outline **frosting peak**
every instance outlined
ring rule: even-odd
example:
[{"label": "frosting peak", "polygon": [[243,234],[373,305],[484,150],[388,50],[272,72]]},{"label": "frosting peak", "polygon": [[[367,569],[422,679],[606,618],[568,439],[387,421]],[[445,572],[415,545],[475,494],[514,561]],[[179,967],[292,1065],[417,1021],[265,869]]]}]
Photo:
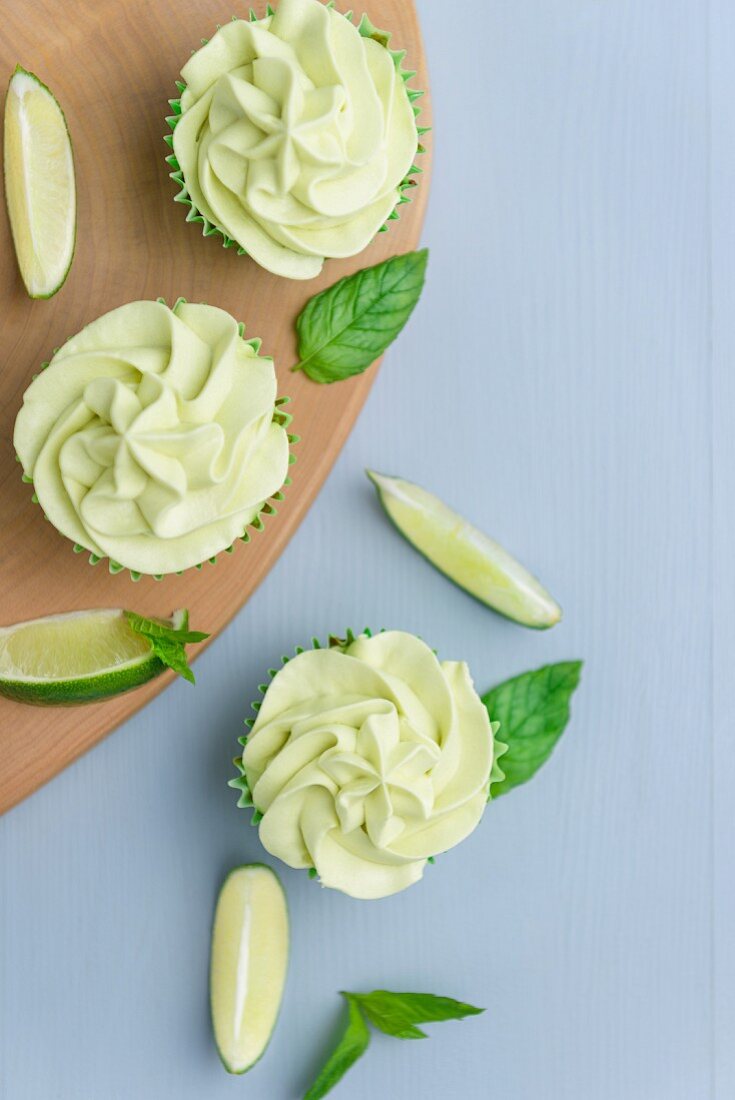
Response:
[{"label": "frosting peak", "polygon": [[46,514],[61,532],[93,553],[140,573],[169,573],[198,564],[230,546],[284,482],[288,465],[288,437],[276,414],[276,379],[272,360],[259,357],[254,347],[242,338],[237,322],[223,310],[179,302],[173,311],[161,302],[133,302],[101,317],[65,344],[27,390],[15,427],[15,448]]},{"label": "frosting peak", "polygon": [[427,859],[452,847],[472,833],[484,813],[496,748],[488,713],[475,691],[466,664],[439,661],[427,645],[411,634],[396,631],[358,638],[343,647],[301,653],[274,675],[244,749],[241,767],[255,807],[262,815],[260,837],[267,850],[293,867],[316,868],[323,884],[358,898],[371,899],[395,893],[421,879]]},{"label": "frosting peak", "polygon": [[236,20],[222,27],[187,63],[181,73],[186,84],[173,137],[173,149],[189,196],[199,212],[227,237],[235,241],[259,263],[280,276],[307,279],[319,274],[325,258],[352,256],[365,248],[395,207],[419,143],[413,109],[402,78],[387,47],[364,35],[345,17],[319,0],[281,0],[276,14],[255,22]]}]

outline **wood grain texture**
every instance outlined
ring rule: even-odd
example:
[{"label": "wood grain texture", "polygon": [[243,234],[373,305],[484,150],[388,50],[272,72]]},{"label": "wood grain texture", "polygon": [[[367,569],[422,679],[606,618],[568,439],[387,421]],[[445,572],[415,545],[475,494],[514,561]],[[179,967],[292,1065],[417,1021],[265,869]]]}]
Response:
[{"label": "wood grain texture", "polygon": [[[270,569],[308,509],[348,435],[377,372],[326,388],[288,370],[296,360],[293,321],[310,296],[343,275],[417,246],[428,194],[428,155],[420,158],[424,173],[400,219],[363,254],[348,261],[327,263],[321,278],[301,284],[276,278],[213,239],[202,239],[200,227],[185,223],[185,207],[173,203],[175,189],[164,161],[167,99],[176,94],[174,82],[191,51],[231,14],[228,6],[191,0],[124,0],[74,0],[61,6],[51,0],[1,1],[3,32],[0,42],[0,71],[10,72],[18,60],[51,87],[65,110],[74,145],[79,207],[77,252],[68,282],[51,302],[31,302],[25,294],[14,262],[7,219],[0,217],[0,300],[3,385],[0,397],[0,621],[6,623],[85,607],[124,606],[144,614],[167,615],[176,607],[189,607],[192,624],[215,635],[243,604]],[[171,305],[178,296],[221,306],[246,323],[247,335],[263,337],[263,352],[276,358],[280,392],[292,396],[293,431],[302,436],[285,501],[249,545],[238,544],[233,555],[220,555],[216,566],[155,582],[145,578],[134,586],[127,573],[111,577],[105,561],[93,569],[31,504],[31,489],[22,483],[12,447],[13,421],[32,376],[57,346],[97,316],[129,300],[163,296]],[[173,679],[169,674],[136,693],[84,709],[41,711],[0,699],[3,763],[0,772],[0,813],[30,793],[148,701]],[[427,90],[428,82],[414,5],[403,0],[373,0],[369,8],[374,24],[393,30],[393,46],[407,49],[407,65],[419,71],[413,85]],[[429,103],[423,97],[422,124],[429,125]]]}]

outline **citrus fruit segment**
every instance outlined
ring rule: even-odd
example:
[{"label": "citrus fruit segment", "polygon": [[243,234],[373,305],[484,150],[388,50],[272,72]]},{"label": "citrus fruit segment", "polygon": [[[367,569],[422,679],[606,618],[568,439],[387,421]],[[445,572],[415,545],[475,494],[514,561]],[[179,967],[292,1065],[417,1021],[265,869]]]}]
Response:
[{"label": "citrus fruit segment", "polygon": [[210,981],[212,1021],[216,1045],[225,1068],[232,1074],[243,1074],[259,1060],[269,1043],[278,1015],[287,971],[289,948],[289,926],[285,896],[276,873],[264,865],[246,865],[233,870],[223,884],[217,903],[212,939]]},{"label": "citrus fruit segment", "polygon": [[10,222],[20,273],[31,298],[49,298],[58,291],[66,279],[73,257],[76,232],[76,187],[71,143],[64,115],[52,92],[33,74],[18,66],[11,79],[6,96],[4,138],[5,191]]},{"label": "citrus fruit segment", "polygon": [[[132,630],[125,611],[102,609],[51,616],[0,628],[0,694],[22,702],[44,705],[70,705],[101,700],[137,687],[164,672],[167,666],[155,653],[153,645],[147,637]],[[179,610],[166,625],[177,631],[188,624],[188,614]]]},{"label": "citrus fruit segment", "polygon": [[525,626],[540,629],[548,628],[558,623],[562,615],[561,608],[536,578],[499,544],[469,523],[435,496],[414,483],[367,470],[368,476],[374,484],[386,513],[404,537],[438,569],[462,588],[496,611]]}]

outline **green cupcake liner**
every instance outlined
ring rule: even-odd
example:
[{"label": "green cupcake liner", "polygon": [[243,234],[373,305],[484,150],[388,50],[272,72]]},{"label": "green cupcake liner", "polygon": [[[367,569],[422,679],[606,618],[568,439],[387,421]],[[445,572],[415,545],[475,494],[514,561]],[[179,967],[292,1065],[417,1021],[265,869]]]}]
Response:
[{"label": "green cupcake liner", "polygon": [[[247,544],[251,541],[253,532],[262,532],[265,528],[265,521],[267,517],[277,514],[276,504],[281,503],[285,498],[285,491],[292,483],[292,479],[287,477],[280,489],[268,499],[252,521],[247,526],[237,541]],[[180,570],[172,574],[144,574],[138,571],[128,569],[123,565],[111,559],[98,555],[82,544],[71,543],[74,554],[88,553],[90,566],[95,566],[107,559],[110,574],[115,575],[126,571],[133,582],[137,582],[144,576],[152,576],[154,580],[161,581],[167,575],[181,576],[186,570]],[[291,397],[283,396],[276,399],[273,421],[287,430],[294,419],[284,410],[284,406],[291,402]],[[206,564],[216,565],[219,554],[188,568],[201,571]],[[257,337],[245,341],[258,354],[263,341]],[[287,432],[288,441],[291,449],[300,441],[300,436]],[[236,542],[219,552],[229,554],[234,553]],[[22,482],[33,486],[33,478],[23,473]],[[240,338],[244,338],[245,326],[243,322],[239,322],[238,326]],[[186,303],[186,298],[179,297],[172,308],[174,310],[181,304]],[[289,465],[296,463],[296,455],[289,449]],[[37,495],[34,491],[31,498],[32,503],[41,506]],[[41,372],[50,365],[50,360],[41,364]],[[165,305],[165,299],[160,297],[156,300]],[[57,347],[53,349],[54,356],[61,348]],[[20,458],[15,454],[16,462],[20,463]],[[44,519],[50,519],[43,511]],[[34,374],[32,380],[39,376]]]},{"label": "green cupcake liner", "polygon": [[[252,810],[250,825],[257,826],[264,816],[255,806],[247,778],[242,754],[233,758],[233,763],[239,774],[228,782],[228,786],[239,791],[238,808]],[[311,649],[336,648],[344,650],[355,641],[358,636],[372,637],[374,632],[366,627],[358,634],[349,628],[345,633],[345,637],[341,638],[335,635],[330,635],[326,646],[315,636],[311,641]],[[508,751],[508,746],[497,738],[498,723],[492,723],[495,749],[488,787],[488,803],[492,800],[492,785],[502,782],[505,776],[498,762],[500,757]],[[259,685],[260,699],[253,702],[250,707],[255,713],[255,717],[245,719],[244,725],[251,731],[268,689],[280,669],[272,668],[268,670],[268,681]],[[297,646],[293,654],[281,657],[281,667],[306,651],[306,647]],[[245,749],[250,732],[238,738],[238,743]],[[316,877],[317,873],[314,867],[308,871],[310,877]],[[436,857],[432,856],[427,859],[431,865],[435,862]]]},{"label": "green cupcake liner", "polygon": [[[173,151],[173,133],[182,115],[181,96],[186,89],[186,83],[176,80],[179,97],[168,101],[173,113],[165,119],[171,131],[163,139],[172,151],[165,159],[171,170],[170,177],[180,188],[173,201],[187,206],[186,221],[202,225],[202,236],[207,237],[220,236],[224,248],[235,248],[238,255],[248,255],[248,251],[199,211],[188,192],[181,167]],[[357,29],[362,36],[376,41],[388,50],[398,72],[406,85],[416,75],[416,71],[405,69],[403,64],[407,50],[390,50],[389,45],[391,34],[383,31],[373,25],[367,15],[363,15]],[[378,232],[382,233],[388,231],[390,222],[399,219],[398,207],[411,201],[411,190],[419,183],[415,177],[422,175],[424,170],[414,163],[399,186],[399,196],[396,206]],[[415,117],[418,139],[417,155],[425,154],[426,150],[420,139],[432,129],[421,126],[417,122],[422,109],[415,104],[426,92],[406,87]],[[251,7],[248,18],[250,22],[258,22],[259,18]],[[275,14],[273,5],[267,4],[266,17]],[[350,11],[343,16],[353,23],[354,12]],[[329,0],[326,7],[334,8],[334,0]],[[207,45],[210,39],[201,39],[202,46]],[[236,21],[241,17],[233,16],[232,21]],[[221,30],[221,24],[217,24],[216,30]]]}]

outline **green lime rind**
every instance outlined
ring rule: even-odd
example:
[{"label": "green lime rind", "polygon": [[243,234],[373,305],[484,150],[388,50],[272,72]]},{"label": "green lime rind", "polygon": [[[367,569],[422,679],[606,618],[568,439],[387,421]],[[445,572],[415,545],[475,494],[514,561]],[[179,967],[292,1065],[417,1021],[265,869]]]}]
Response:
[{"label": "green lime rind", "polygon": [[73,706],[101,701],[136,689],[167,671],[167,666],[152,654],[149,659],[126,668],[93,677],[74,679],[43,685],[9,679],[0,678],[0,695],[17,702],[33,705],[60,706]]},{"label": "green lime rind", "polygon": [[[73,706],[102,701],[136,689],[166,672],[169,667],[154,654],[153,647],[149,642],[149,652],[113,668],[82,675],[53,679],[8,676],[0,673],[0,695],[20,703],[42,706]],[[169,623],[174,629],[185,628],[188,621],[188,612],[175,612]],[[14,628],[0,628],[0,643]],[[32,620],[39,623],[66,616],[50,616],[48,620]],[[32,624],[15,624],[15,628]],[[74,613],[79,616],[85,613]]]},{"label": "green lime rind", "polygon": [[[266,518],[276,515],[278,510],[277,506],[285,500],[285,492],[292,483],[292,479],[287,477],[280,489],[267,500],[254,519],[248,525],[238,540],[219,553],[233,554],[238,541],[247,544],[251,541],[253,534],[264,531]],[[132,582],[137,582],[144,576],[149,576],[160,582],[167,573],[145,574],[135,570],[129,570],[123,565],[113,560],[98,555],[89,548],[77,542],[72,544],[74,554],[89,553],[89,565],[96,566],[106,559],[110,574],[128,573]],[[289,445],[289,465],[295,464],[297,457],[293,450],[294,446],[300,442],[301,437],[288,431],[294,417],[285,411],[285,406],[291,403],[289,395],[276,398],[276,407],[272,420],[287,430]],[[219,555],[215,555],[205,561],[189,567],[200,572],[206,564],[216,565]],[[258,353],[262,344],[261,339],[256,337],[246,341]],[[23,482],[33,487],[33,479],[23,473],[22,478]],[[174,309],[181,303],[185,303],[187,299],[179,297],[174,305]],[[38,498],[34,491],[31,499],[33,503],[40,506]],[[41,364],[40,371],[49,367],[49,361]],[[245,330],[244,323],[240,322],[241,337]],[[177,571],[174,575],[181,576],[185,571]],[[158,301],[166,305],[165,299],[159,297]],[[20,458],[16,455],[16,462],[20,463]],[[55,347],[54,354],[61,349]],[[45,520],[49,518],[43,512]]]},{"label": "green lime rind", "polygon": [[[248,1065],[241,1068],[235,1068],[221,1048],[217,1040],[217,1031],[215,1023],[215,1017],[216,1011],[214,1003],[212,975],[213,958],[210,962],[210,991],[209,1002],[213,1034],[218,1055],[223,1066],[228,1073],[234,1076],[242,1076],[247,1073],[259,1063],[267,1051],[279,1019],[283,1001],[282,995],[270,1032],[265,1043],[257,1056]],[[287,975],[290,958],[290,917],[287,896],[279,876],[273,867],[261,862],[245,863],[232,869],[225,878],[218,894],[218,902],[221,895],[231,878],[239,872],[254,870],[268,872],[272,877],[279,888],[282,896],[289,932],[286,947],[285,971]],[[211,936],[214,940],[214,922]]]},{"label": "green lime rind", "polygon": [[[416,551],[446,578],[483,605],[506,618],[530,629],[548,630],[562,619],[562,609],[536,577],[505,549],[446,505],[442,500],[415,483],[367,469],[366,474],[375,487],[380,505],[393,526]],[[405,509],[398,507],[402,492]],[[432,517],[434,525],[424,522],[420,531],[421,523]],[[399,518],[401,510],[408,513]]]},{"label": "green lime rind", "polygon": [[[76,166],[72,139],[65,113],[53,91],[34,73],[17,63],[9,81],[6,93],[6,99],[12,85],[13,78],[19,74],[25,75],[31,79],[50,96],[58,109],[67,135],[74,173],[76,178]],[[75,185],[74,222],[72,244],[69,258],[66,268],[57,283],[52,289],[45,293],[33,294],[25,287],[29,297],[33,300],[49,300],[63,287],[69,275],[76,252],[78,225],[78,198]],[[15,243],[12,219],[8,210],[11,234]],[[4,168],[4,173],[7,181],[8,166],[6,161]],[[6,198],[8,193],[6,181]]]},{"label": "green lime rind", "polygon": [[[173,150],[173,133],[182,115],[181,96],[186,89],[186,84],[181,81],[175,81],[180,96],[169,101],[172,113],[165,120],[171,132],[165,135],[163,139],[172,151],[164,158],[171,170],[169,176],[180,188],[173,200],[188,207],[185,221],[202,225],[202,236],[207,237],[220,237],[224,248],[235,248],[238,255],[248,255],[247,250],[199,211],[187,188],[181,167]],[[417,122],[416,126],[418,139],[417,155],[423,155],[426,150],[421,140],[424,135],[430,132],[431,127],[423,127],[417,124],[421,109],[416,102],[425,95],[424,91],[407,87],[416,73],[403,67],[407,50],[391,50],[388,45],[392,34],[380,30],[372,24],[367,15],[363,16],[357,28],[362,37],[372,38],[388,50],[397,70],[404,82]],[[389,223],[399,219],[398,208],[411,201],[411,191],[419,183],[415,177],[422,175],[424,170],[414,163],[399,186],[399,196],[396,206],[378,232],[383,233],[389,229]],[[258,22],[259,18],[251,8],[248,19],[252,22]],[[265,17],[275,14],[269,3]],[[353,13],[349,12],[343,16],[352,22]],[[330,0],[327,7],[334,7],[334,0]],[[201,45],[206,45],[209,40],[203,39]],[[232,16],[234,22],[240,17]]]}]

